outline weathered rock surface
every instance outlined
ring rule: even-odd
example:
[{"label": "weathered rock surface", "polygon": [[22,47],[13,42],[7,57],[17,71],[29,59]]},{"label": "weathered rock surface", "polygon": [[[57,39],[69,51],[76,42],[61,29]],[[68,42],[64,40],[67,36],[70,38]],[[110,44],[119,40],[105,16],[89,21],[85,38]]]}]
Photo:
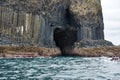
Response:
[{"label": "weathered rock surface", "polygon": [[38,47],[24,46],[0,46],[0,59],[1,57],[8,58],[23,58],[32,57],[30,58],[34,57],[38,57],[43,56],[45,57],[48,56],[48,57],[52,56],[53,57],[61,55],[61,51],[57,48],[50,48]]},{"label": "weathered rock surface", "polygon": [[104,28],[102,12],[100,0],[0,0],[0,44],[3,45],[7,44],[8,45],[31,45],[49,47],[55,47],[57,46],[61,48],[59,49],[62,49],[66,47],[71,47],[73,46],[75,42],[85,47],[90,46],[97,46],[97,45],[101,46],[108,45],[112,45],[112,43],[104,40],[104,31],[103,33]]},{"label": "weathered rock surface", "polygon": [[[35,57],[41,57],[39,56],[48,57],[46,56],[50,57],[50,56],[52,57],[59,56],[63,55],[58,48],[46,48],[38,47],[40,48],[36,47],[32,47],[28,46],[23,47],[17,46],[11,46],[13,47],[9,46],[0,46],[0,59],[1,57],[8,58],[20,58]],[[104,56],[109,57],[113,57],[117,56],[115,57],[120,57],[120,47],[116,46],[111,46],[107,47],[103,47],[87,48],[74,48],[74,52],[66,53],[67,54],[63,56],[73,56],[88,57],[99,57]]]},{"label": "weathered rock surface", "polygon": [[112,42],[111,42],[104,40],[82,40],[79,42],[77,42],[73,45],[76,47],[89,47],[87,48],[92,47],[96,47],[105,46],[109,46],[113,45]]}]

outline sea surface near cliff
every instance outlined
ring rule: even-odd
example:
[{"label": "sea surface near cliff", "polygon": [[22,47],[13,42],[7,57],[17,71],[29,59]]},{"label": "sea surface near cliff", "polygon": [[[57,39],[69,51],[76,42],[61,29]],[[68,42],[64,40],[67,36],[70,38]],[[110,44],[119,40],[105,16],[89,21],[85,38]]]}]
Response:
[{"label": "sea surface near cliff", "polygon": [[88,57],[90,58],[84,57],[53,57],[55,58],[47,57],[42,57],[38,58],[1,58],[0,61],[0,80],[119,80],[120,78],[120,61],[111,61],[110,58],[104,57]]}]

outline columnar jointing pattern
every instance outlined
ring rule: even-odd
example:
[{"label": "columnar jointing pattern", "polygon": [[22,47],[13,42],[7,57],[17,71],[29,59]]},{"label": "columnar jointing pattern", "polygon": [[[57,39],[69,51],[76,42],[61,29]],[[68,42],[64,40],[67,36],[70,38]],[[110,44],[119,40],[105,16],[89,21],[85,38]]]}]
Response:
[{"label": "columnar jointing pattern", "polygon": [[[0,3],[0,44],[3,45],[31,45],[49,47],[56,47],[56,46],[62,49],[65,47],[81,46],[81,45],[85,47],[88,46],[107,45],[111,45],[113,44],[104,40],[104,31],[103,33],[104,27],[102,13],[101,5],[100,0],[1,0]],[[77,43],[80,43],[79,46]],[[75,42],[76,44],[74,45]]]}]

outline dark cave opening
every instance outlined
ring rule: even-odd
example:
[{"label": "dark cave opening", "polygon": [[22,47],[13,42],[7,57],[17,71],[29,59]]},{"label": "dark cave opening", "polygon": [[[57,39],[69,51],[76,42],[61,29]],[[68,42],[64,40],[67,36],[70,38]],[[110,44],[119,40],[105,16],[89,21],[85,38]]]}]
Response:
[{"label": "dark cave opening", "polygon": [[71,53],[73,45],[75,44],[73,43],[77,41],[77,31],[76,30],[66,29],[56,28],[54,31],[54,40],[56,44],[56,46],[60,48],[62,55],[66,55]]},{"label": "dark cave opening", "polygon": [[74,44],[77,40],[77,28],[75,24],[76,24],[76,23],[73,16],[70,11],[68,7],[66,10],[65,8],[65,13],[63,13],[64,15],[64,21],[63,19],[64,23],[64,27],[62,28],[56,28],[54,31],[54,40],[56,44],[57,47],[59,47],[63,56],[67,56],[71,54],[73,52],[73,48]]}]

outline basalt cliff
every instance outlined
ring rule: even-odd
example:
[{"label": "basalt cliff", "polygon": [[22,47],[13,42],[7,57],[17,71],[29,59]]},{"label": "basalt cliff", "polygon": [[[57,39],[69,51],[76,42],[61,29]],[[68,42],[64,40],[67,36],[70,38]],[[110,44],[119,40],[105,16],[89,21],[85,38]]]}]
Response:
[{"label": "basalt cliff", "polygon": [[112,45],[112,43],[108,41],[104,40],[104,29],[103,18],[102,14],[101,1],[99,0],[0,0],[0,45],[29,45],[33,46],[52,47],[58,47],[62,50],[66,48],[77,47],[101,46]]}]

